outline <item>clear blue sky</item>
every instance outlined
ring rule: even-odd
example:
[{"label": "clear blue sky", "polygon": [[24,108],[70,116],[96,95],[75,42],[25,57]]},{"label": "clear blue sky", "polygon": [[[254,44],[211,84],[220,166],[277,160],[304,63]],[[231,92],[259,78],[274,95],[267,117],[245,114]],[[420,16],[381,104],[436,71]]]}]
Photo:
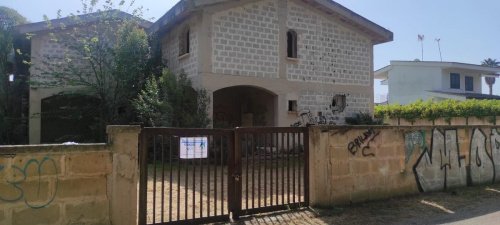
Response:
[{"label": "clear blue sky", "polygon": [[[443,60],[467,63],[478,64],[487,57],[500,60],[500,25],[499,21],[500,9],[500,0],[477,0],[473,1],[467,0],[337,0],[337,2],[372,21],[394,32],[394,42],[387,43],[375,46],[375,70],[390,64],[390,60],[413,60],[421,57],[420,44],[417,40],[417,34],[425,34],[424,47],[424,61],[439,61],[439,53],[436,38],[440,38]],[[82,8],[79,0],[0,0],[0,4],[14,9],[26,17],[32,22],[42,21],[44,14],[51,18],[55,18],[60,8],[63,16]],[[136,6],[143,6],[147,10],[144,14],[144,18],[159,18],[178,1],[176,0],[136,0]],[[379,85],[376,81],[375,94],[376,101],[381,94],[386,94],[387,88]],[[500,79],[494,87],[495,94],[500,94]],[[482,92],[487,92],[484,83]]]}]

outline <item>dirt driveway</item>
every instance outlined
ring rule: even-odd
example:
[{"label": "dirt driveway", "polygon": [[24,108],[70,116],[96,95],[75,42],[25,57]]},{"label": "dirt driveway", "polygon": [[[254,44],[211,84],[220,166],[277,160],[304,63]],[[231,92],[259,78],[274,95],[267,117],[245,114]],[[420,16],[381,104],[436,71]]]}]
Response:
[{"label": "dirt driveway", "polygon": [[[481,216],[495,212],[500,211],[500,184],[493,185],[463,188],[450,191],[423,194],[367,203],[341,207],[336,207],[328,209],[307,209],[290,212],[281,212],[264,215],[259,215],[244,219],[231,224],[257,224],[261,225],[274,224],[349,224],[357,225],[376,224],[435,224],[452,223],[466,219]],[[500,218],[497,220],[500,225]]]}]

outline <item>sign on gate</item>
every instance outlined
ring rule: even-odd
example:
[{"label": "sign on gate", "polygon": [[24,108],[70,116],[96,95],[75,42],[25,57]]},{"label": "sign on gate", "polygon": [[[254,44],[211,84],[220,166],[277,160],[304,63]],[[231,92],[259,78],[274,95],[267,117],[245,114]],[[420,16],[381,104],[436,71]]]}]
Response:
[{"label": "sign on gate", "polygon": [[207,158],[208,156],[208,150],[207,152],[208,146],[208,138],[206,137],[181,137],[180,140],[180,158],[183,159],[188,159]]}]

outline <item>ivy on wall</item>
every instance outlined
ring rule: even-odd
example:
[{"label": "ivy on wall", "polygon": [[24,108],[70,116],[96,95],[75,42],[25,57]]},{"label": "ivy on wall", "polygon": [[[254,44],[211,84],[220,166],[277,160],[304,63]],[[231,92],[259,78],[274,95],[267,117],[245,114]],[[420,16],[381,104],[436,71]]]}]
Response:
[{"label": "ivy on wall", "polygon": [[407,105],[399,105],[395,104],[387,105],[380,105],[375,107],[375,118],[405,119],[409,122],[414,122],[417,120],[425,120],[434,121],[441,118],[445,119],[446,121],[450,121],[452,117],[462,117],[467,118],[471,117],[486,118],[490,121],[496,121],[496,115],[500,115],[500,100],[476,100],[474,99],[463,101],[451,100],[446,100],[438,102],[420,100]]}]

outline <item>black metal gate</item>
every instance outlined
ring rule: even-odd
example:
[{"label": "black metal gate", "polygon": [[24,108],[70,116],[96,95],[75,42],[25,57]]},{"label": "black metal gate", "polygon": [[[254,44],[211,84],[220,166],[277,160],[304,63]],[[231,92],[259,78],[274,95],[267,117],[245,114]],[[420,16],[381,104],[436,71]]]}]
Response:
[{"label": "black metal gate", "polygon": [[308,137],[307,128],[239,128],[232,130],[208,129],[144,128],[141,133],[140,150],[139,224],[182,224],[205,223],[229,221],[231,213],[234,220],[243,215],[247,215],[264,212],[308,206]]}]

